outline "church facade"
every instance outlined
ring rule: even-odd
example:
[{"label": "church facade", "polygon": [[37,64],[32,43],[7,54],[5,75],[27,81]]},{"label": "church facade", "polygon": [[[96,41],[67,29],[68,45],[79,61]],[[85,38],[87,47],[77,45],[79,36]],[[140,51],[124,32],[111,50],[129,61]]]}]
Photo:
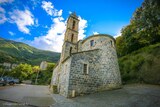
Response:
[{"label": "church facade", "polygon": [[115,46],[115,40],[112,36],[105,34],[99,34],[91,36],[83,40],[78,40],[78,30],[79,22],[78,18],[75,13],[72,13],[69,17],[67,22],[67,26],[65,34],[64,43],[63,42],[61,57],[55,68],[54,68],[51,82],[51,86],[56,86],[59,94],[60,94],[66,97],[73,97],[85,94],[93,93],[105,90],[113,89],[118,88],[121,86],[121,77],[120,73],[119,68]]}]

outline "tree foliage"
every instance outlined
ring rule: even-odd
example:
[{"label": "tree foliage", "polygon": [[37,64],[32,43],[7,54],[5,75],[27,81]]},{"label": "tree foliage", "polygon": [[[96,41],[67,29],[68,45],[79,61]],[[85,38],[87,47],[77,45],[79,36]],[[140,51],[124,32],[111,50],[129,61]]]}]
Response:
[{"label": "tree foliage", "polygon": [[119,66],[122,78],[123,83],[143,83],[156,84],[160,84],[160,51],[160,43],[159,43],[145,47],[133,52],[132,53],[119,58]]},{"label": "tree foliage", "polygon": [[55,65],[55,63],[48,63],[46,71],[52,72]]},{"label": "tree foliage", "polygon": [[[32,82],[32,84],[34,84],[36,79],[37,78],[38,82],[37,80],[38,84],[43,85],[48,85],[50,83],[52,75],[53,69],[55,65],[55,63],[48,63],[47,68],[46,70],[40,70],[40,67],[38,66],[34,66],[32,67],[31,65],[27,64],[21,64],[16,67],[13,69],[11,70],[13,71],[5,71],[3,67],[4,66],[0,66],[0,74],[1,74],[0,76],[10,76],[16,78],[17,78],[21,81],[26,80],[31,80]],[[37,74],[38,75],[38,79],[37,76]]]},{"label": "tree foliage", "polygon": [[48,63],[47,65],[47,69],[39,72],[39,77],[38,84],[42,85],[46,85],[50,84],[52,76],[53,69],[55,65],[55,63]]},{"label": "tree foliage", "polygon": [[[35,83],[35,81],[37,74],[38,73],[38,81],[37,81],[39,85],[46,85],[50,84],[50,83],[52,76],[53,69],[55,65],[55,63],[48,63],[47,66],[46,70],[41,70],[40,71],[39,66],[34,66],[33,69],[34,72],[31,77],[32,81],[32,83]],[[39,72],[37,72],[38,70]]]},{"label": "tree foliage", "polygon": [[121,30],[122,35],[116,39],[116,43],[119,57],[120,56],[123,56],[134,51],[146,46],[160,42],[160,1],[158,0],[145,0],[140,8],[137,9],[133,15],[132,20],[131,18],[130,24]]},{"label": "tree foliage", "polygon": [[32,68],[32,66],[28,64],[21,64],[16,67],[11,71],[11,75],[16,78],[19,78],[20,80],[20,81],[28,79],[30,79],[31,74],[33,73]]},{"label": "tree foliage", "polygon": [[32,68],[33,72],[37,72],[40,71],[40,67],[38,66],[33,66]]}]

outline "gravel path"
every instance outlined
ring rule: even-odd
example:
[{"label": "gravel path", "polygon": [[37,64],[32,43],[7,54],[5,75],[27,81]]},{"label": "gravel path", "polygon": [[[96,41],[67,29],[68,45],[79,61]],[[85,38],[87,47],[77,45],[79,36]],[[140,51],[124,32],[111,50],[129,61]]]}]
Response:
[{"label": "gravel path", "polygon": [[[50,92],[49,91],[49,87],[47,86],[31,85],[15,85],[17,86],[7,87],[1,88],[0,92],[0,107],[1,107],[1,105],[5,105],[9,104],[15,106],[13,105],[21,106],[28,105],[32,106],[45,107],[52,105],[55,101],[53,99]],[[6,102],[8,103],[3,103]]]},{"label": "gravel path", "polygon": [[[0,88],[0,107],[13,105],[12,106],[16,105],[16,107],[26,107],[30,106],[35,107],[46,107],[51,105],[53,107],[160,107],[160,86],[152,85],[147,85],[134,84],[130,85],[126,85],[121,89],[109,91],[105,91],[93,94],[76,97],[77,98],[68,99],[58,94],[51,94],[47,86],[26,85],[9,86]],[[24,105],[27,104],[29,105]]]},{"label": "gravel path", "polygon": [[137,84],[133,85],[126,85],[121,89],[109,91],[106,91],[89,95],[82,96],[70,99],[67,99],[59,95],[54,94],[53,97],[54,98],[56,102],[53,106],[54,107],[160,107],[160,86],[150,85],[142,85]]}]

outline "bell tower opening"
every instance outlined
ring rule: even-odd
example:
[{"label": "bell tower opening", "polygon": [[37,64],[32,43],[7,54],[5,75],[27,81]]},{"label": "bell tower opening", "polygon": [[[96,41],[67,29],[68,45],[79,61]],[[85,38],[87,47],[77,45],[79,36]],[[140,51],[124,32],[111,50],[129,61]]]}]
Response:
[{"label": "bell tower opening", "polygon": [[75,27],[75,23],[76,23],[74,19],[73,22],[72,28],[74,31]]},{"label": "bell tower opening", "polygon": [[74,38],[74,34],[72,34],[71,37],[71,42],[73,42]]},{"label": "bell tower opening", "polygon": [[65,34],[64,41],[62,49],[61,58],[60,60],[62,61],[66,59],[68,57],[73,53],[77,51],[76,47],[77,49],[78,35],[79,20],[76,14],[74,13],[73,13],[71,14],[70,15],[67,21],[66,31]]},{"label": "bell tower opening", "polygon": [[78,41],[78,32],[79,20],[76,14],[74,13],[72,13],[69,17],[67,21],[67,28],[66,29],[64,42],[67,41],[73,43],[77,43]]}]

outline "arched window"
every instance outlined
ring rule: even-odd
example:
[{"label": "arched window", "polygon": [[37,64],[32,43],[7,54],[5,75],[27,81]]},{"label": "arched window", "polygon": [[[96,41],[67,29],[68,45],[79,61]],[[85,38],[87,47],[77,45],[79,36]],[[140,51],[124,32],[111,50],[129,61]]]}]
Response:
[{"label": "arched window", "polygon": [[75,23],[77,23],[73,20],[72,30],[73,29],[75,29]]},{"label": "arched window", "polygon": [[112,40],[110,41],[111,45],[112,47],[113,45]]},{"label": "arched window", "polygon": [[74,34],[72,34],[71,37],[71,42],[73,42],[74,36]]},{"label": "arched window", "polygon": [[94,40],[91,40],[90,42],[90,46],[93,46],[94,44]]}]

